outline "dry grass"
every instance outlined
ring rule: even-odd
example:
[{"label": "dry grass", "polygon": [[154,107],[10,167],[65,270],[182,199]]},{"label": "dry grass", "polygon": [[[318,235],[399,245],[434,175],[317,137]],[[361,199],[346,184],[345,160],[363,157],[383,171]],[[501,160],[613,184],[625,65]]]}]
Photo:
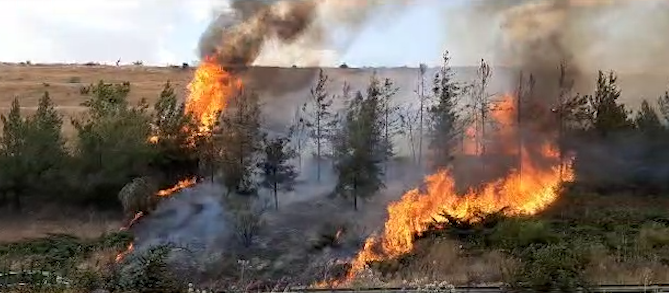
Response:
[{"label": "dry grass", "polygon": [[180,98],[185,97],[186,87],[193,73],[193,69],[180,69],[160,67],[117,66],[54,65],[38,65],[24,66],[13,64],[0,64],[0,115],[8,112],[14,98],[18,98],[21,105],[23,113],[30,115],[35,111],[39,99],[45,91],[49,91],[51,97],[58,110],[64,115],[63,133],[69,138],[74,132],[69,118],[76,117],[86,109],[80,105],[85,99],[80,93],[80,87],[103,80],[107,82],[120,82],[129,81],[132,87],[129,96],[130,102],[134,104],[144,98],[151,103],[156,101],[166,81],[171,82]]},{"label": "dry grass", "polygon": [[475,255],[470,255],[464,250],[459,242],[446,239],[436,239],[431,241],[418,242],[416,249],[419,254],[419,258],[403,271],[407,272],[405,278],[410,280],[422,278],[433,281],[446,281],[451,284],[456,285],[478,285],[496,283],[508,279],[507,275],[518,264],[507,255],[498,251],[488,251]]},{"label": "dry grass", "polygon": [[66,234],[82,238],[90,239],[98,237],[102,234],[108,232],[117,231],[121,225],[119,216],[108,214],[103,214],[92,211],[63,210],[63,207],[57,208],[45,208],[38,211],[28,213],[14,216],[10,215],[3,216],[1,220],[3,224],[2,231],[0,234],[0,243],[14,242],[26,239],[30,239],[44,237],[50,234]]}]

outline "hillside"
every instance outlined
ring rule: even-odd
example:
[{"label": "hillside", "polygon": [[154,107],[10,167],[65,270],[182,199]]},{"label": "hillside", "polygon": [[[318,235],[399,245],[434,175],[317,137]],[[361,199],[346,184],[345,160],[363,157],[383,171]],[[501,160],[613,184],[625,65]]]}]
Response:
[{"label": "hillside", "polygon": [[[18,97],[21,105],[29,110],[34,107],[44,91],[49,91],[54,101],[66,115],[70,115],[81,110],[80,105],[83,99],[79,93],[79,87],[102,80],[109,82],[119,82],[128,81],[133,85],[129,101],[136,102],[145,97],[150,103],[156,99],[165,82],[170,81],[177,89],[178,95],[185,97],[187,91],[186,87],[194,72],[194,68],[187,69],[164,67],[124,66],[119,67],[100,65],[90,66],[78,64],[26,65],[3,63],[0,67],[0,109],[7,109],[14,97]],[[265,100],[270,103],[277,98],[287,98],[304,99],[317,74],[317,70],[313,68],[293,68],[253,67],[241,74],[248,86],[259,91]],[[325,68],[331,80],[329,91],[333,93],[339,93],[344,83],[349,83],[354,90],[362,89],[375,71],[380,77],[392,79],[399,88],[398,96],[406,98],[413,96],[417,86],[419,75],[418,68],[399,67],[395,68]],[[619,83],[623,91],[624,100],[634,107],[642,97],[653,99],[661,94],[669,83],[669,79],[666,75],[646,74],[631,74],[619,73]],[[493,74],[490,92],[497,93],[512,90],[514,86],[508,82],[516,75],[509,69],[497,69]],[[459,67],[454,69],[456,74],[456,80],[463,82],[472,81],[476,76],[476,67]],[[590,82],[580,85],[582,91],[591,90],[596,80],[596,74],[590,73],[582,80]],[[425,76],[429,83],[436,69],[429,69]],[[287,103],[283,102],[279,106],[285,107]]]}]

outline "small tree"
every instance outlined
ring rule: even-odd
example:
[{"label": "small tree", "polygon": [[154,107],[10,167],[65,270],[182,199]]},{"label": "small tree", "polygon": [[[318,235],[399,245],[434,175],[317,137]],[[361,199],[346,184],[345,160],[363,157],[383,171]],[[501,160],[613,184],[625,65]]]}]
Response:
[{"label": "small tree", "polygon": [[224,185],[228,188],[228,192],[236,192],[242,194],[255,194],[255,189],[252,180],[257,162],[258,154],[262,149],[262,143],[264,136],[260,129],[261,117],[261,111],[258,94],[251,92],[247,92],[243,89],[231,98],[225,112],[221,115],[219,120],[220,127],[214,134],[214,142],[220,149],[218,162],[222,172]]},{"label": "small tree", "polygon": [[29,172],[26,164],[30,158],[26,156],[25,148],[26,142],[25,132],[27,127],[25,119],[21,115],[18,97],[12,103],[10,111],[7,116],[3,115],[1,117],[3,124],[3,135],[0,144],[0,149],[2,150],[0,174],[3,196],[11,201],[16,210],[21,210],[21,202],[20,195],[24,192],[28,182],[25,176]]},{"label": "small tree", "polygon": [[147,110],[149,106],[144,99],[138,105],[132,106],[127,102],[127,97],[130,91],[130,83],[112,84],[101,81],[97,84],[86,87],[81,92],[89,97],[82,105],[86,106],[88,110],[83,117],[72,119],[72,123],[77,131],[75,161],[77,163],[78,175],[72,183],[82,188],[82,193],[88,196],[88,200],[98,204],[109,203],[108,199],[116,203],[116,194],[133,176],[144,175],[148,172],[148,167],[155,155],[155,149],[147,139],[152,135],[151,118]]},{"label": "small tree", "polygon": [[308,138],[307,133],[306,121],[305,121],[302,109],[298,107],[295,111],[293,122],[291,126],[289,131],[291,135],[291,139],[290,140],[294,146],[294,148],[296,151],[296,156],[298,160],[298,167],[301,171],[302,165],[302,153],[304,149],[304,145]]},{"label": "small tree", "polygon": [[449,64],[450,58],[447,51],[443,57],[443,65],[439,73],[435,75],[434,80],[433,95],[436,100],[434,104],[429,110],[431,124],[430,131],[431,136],[430,147],[434,156],[434,164],[437,169],[446,167],[451,164],[453,155],[457,144],[457,138],[461,131],[458,124],[459,117],[456,109],[460,88],[452,79],[453,74]]},{"label": "small tree", "polygon": [[[399,106],[393,103],[392,99],[399,90],[392,80],[386,78],[383,82],[380,95],[380,104],[382,115],[382,122],[383,142],[386,146],[388,159],[392,158],[395,155],[393,143],[395,136],[401,132],[401,121],[398,115],[400,108]],[[387,169],[387,164],[383,166]]]},{"label": "small tree", "polygon": [[54,104],[51,99],[49,93],[46,91],[39,101],[36,113],[26,120],[27,151],[31,157],[29,169],[32,171],[29,175],[31,182],[36,182],[33,186],[36,194],[47,194],[49,191],[54,192],[54,186],[59,186],[62,179],[64,164],[66,163],[67,155],[65,148],[65,141],[62,135],[61,130],[63,121],[61,116],[57,111]]},{"label": "small tree", "polygon": [[153,133],[151,137],[151,142],[155,145],[157,152],[155,159],[152,163],[153,167],[166,174],[170,182],[188,176],[191,176],[197,173],[199,160],[197,154],[201,153],[203,146],[210,146],[201,140],[196,140],[193,136],[197,128],[197,124],[192,115],[185,111],[185,103],[179,103],[173,88],[169,81],[165,83],[158,100],[154,105],[154,112],[152,116]]},{"label": "small tree", "polygon": [[637,129],[641,131],[642,133],[653,136],[658,134],[663,128],[658,115],[655,110],[648,102],[649,101],[644,100],[641,105],[641,107],[635,119],[634,123]]},{"label": "small tree", "polygon": [[[479,67],[477,71],[477,80],[474,85],[472,91],[474,103],[474,108],[476,112],[475,123],[478,122],[477,133],[477,137],[479,138],[479,142],[477,142],[477,152],[483,155],[486,151],[484,140],[486,135],[486,127],[488,115],[491,108],[490,96],[487,91],[488,86],[490,82],[490,78],[492,77],[492,68],[482,59]],[[479,145],[481,149],[478,149]]]},{"label": "small tree", "polygon": [[316,148],[315,154],[317,161],[317,179],[320,183],[321,175],[321,160],[323,159],[326,146],[330,139],[335,126],[337,118],[337,114],[332,111],[334,96],[329,96],[326,88],[329,82],[329,78],[322,69],[319,72],[319,78],[316,85],[310,91],[310,101],[303,105],[303,112],[308,113],[307,109],[312,108],[309,116],[302,120],[307,128],[310,129],[310,137],[315,142]]},{"label": "small tree", "polygon": [[357,210],[357,197],[366,197],[374,194],[384,186],[382,178],[384,173],[381,165],[386,157],[387,147],[383,142],[383,134],[380,122],[382,114],[378,97],[373,90],[368,90],[368,96],[364,97],[359,91],[349,104],[346,116],[334,139],[335,159],[335,170],[338,175],[338,181],[335,189],[336,193],[353,199],[354,210]]},{"label": "small tree", "polygon": [[659,98],[658,99],[659,110],[665,123],[669,123],[669,91],[666,91],[664,95]]},{"label": "small tree", "polygon": [[588,104],[590,112],[593,113],[591,124],[592,128],[600,135],[604,137],[613,132],[629,129],[632,124],[628,116],[628,112],[625,108],[624,104],[618,102],[621,93],[617,86],[617,77],[612,70],[607,76],[601,70],[599,72],[596,91],[594,95],[588,97]]},{"label": "small tree", "polygon": [[274,198],[275,208],[278,211],[278,191],[292,191],[294,186],[297,173],[294,166],[289,164],[289,160],[295,157],[295,152],[288,147],[289,141],[287,138],[281,137],[267,140],[266,139],[263,160],[259,165],[262,171],[263,178],[262,182],[262,186],[271,190]]}]

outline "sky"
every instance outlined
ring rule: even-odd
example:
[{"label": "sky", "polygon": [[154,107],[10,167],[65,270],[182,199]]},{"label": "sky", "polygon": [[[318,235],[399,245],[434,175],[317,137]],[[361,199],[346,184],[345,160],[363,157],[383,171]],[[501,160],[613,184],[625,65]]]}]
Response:
[{"label": "sky", "polygon": [[[215,7],[221,7],[223,0],[0,0],[0,9],[4,12],[0,22],[0,62],[19,62],[29,60],[34,63],[74,63],[97,62],[113,64],[120,58],[121,63],[128,64],[141,59],[145,64],[158,65],[193,63],[198,60],[197,51],[198,39],[213,16]],[[443,50],[453,46],[456,42],[449,43],[449,29],[445,27],[444,18],[448,16],[449,9],[461,4],[463,0],[424,0],[402,9],[372,19],[347,48],[340,48],[323,61],[323,66],[336,66],[344,62],[352,66],[416,66],[420,63],[435,64],[439,63]],[[474,63],[481,58],[458,58],[457,54],[472,56],[471,49],[463,50],[451,49],[455,66],[459,63]],[[479,55],[485,55],[485,48],[479,48]],[[270,59],[264,58],[261,62],[272,63]],[[271,49],[266,55],[273,55]]]}]

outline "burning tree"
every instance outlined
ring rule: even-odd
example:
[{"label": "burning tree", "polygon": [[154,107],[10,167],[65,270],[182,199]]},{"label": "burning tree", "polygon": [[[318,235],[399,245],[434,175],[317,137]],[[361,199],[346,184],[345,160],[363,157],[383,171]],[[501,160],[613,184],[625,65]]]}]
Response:
[{"label": "burning tree", "polygon": [[350,101],[345,118],[334,140],[335,158],[335,169],[338,175],[338,181],[334,191],[339,194],[353,199],[354,207],[357,211],[357,197],[371,196],[384,186],[382,178],[384,174],[381,164],[388,158],[387,154],[390,146],[385,143],[383,133],[381,93],[373,80],[368,89],[366,97],[360,92]]},{"label": "burning tree", "polygon": [[242,194],[252,194],[256,192],[251,179],[257,165],[257,155],[262,149],[264,134],[260,129],[261,113],[258,94],[241,90],[230,98],[229,105],[220,117],[218,130],[214,132],[214,143],[221,148],[218,161],[223,178],[223,183],[228,189],[228,193],[235,192]]},{"label": "burning tree", "polygon": [[[153,167],[162,172],[167,173],[168,181],[173,182],[187,176],[191,176],[197,173],[198,163],[197,151],[202,148],[201,140],[193,141],[193,132],[198,126],[192,114],[185,111],[186,103],[179,103],[173,88],[168,81],[164,87],[157,102],[154,104],[153,123],[153,135],[150,139],[157,148],[157,155],[155,159],[152,163]],[[197,148],[196,152],[193,148]]]},{"label": "burning tree", "polygon": [[455,148],[457,144],[456,139],[461,132],[460,126],[458,122],[459,118],[456,107],[458,98],[460,94],[458,85],[452,80],[453,76],[452,70],[449,65],[450,58],[447,51],[443,57],[443,65],[439,73],[435,74],[434,81],[433,94],[435,99],[435,103],[429,110],[431,121],[430,133],[431,135],[430,148],[433,152],[433,163],[436,169],[447,167],[451,164]]},{"label": "burning tree", "polygon": [[310,138],[315,141],[316,148],[315,155],[317,162],[317,180],[320,181],[321,177],[321,165],[326,145],[331,138],[337,121],[337,114],[331,110],[334,100],[334,96],[330,96],[326,89],[329,79],[322,69],[319,72],[319,78],[317,84],[310,91],[310,101],[304,104],[302,109],[304,113],[309,113],[306,109],[311,108],[310,116],[300,120],[310,131]]},{"label": "burning tree", "polygon": [[278,210],[278,191],[292,191],[297,175],[296,168],[287,161],[295,157],[295,152],[288,147],[289,141],[287,138],[279,137],[272,139],[266,140],[264,151],[264,160],[259,165],[262,171],[263,179],[261,183],[263,187],[271,189],[274,197],[275,209]]}]

